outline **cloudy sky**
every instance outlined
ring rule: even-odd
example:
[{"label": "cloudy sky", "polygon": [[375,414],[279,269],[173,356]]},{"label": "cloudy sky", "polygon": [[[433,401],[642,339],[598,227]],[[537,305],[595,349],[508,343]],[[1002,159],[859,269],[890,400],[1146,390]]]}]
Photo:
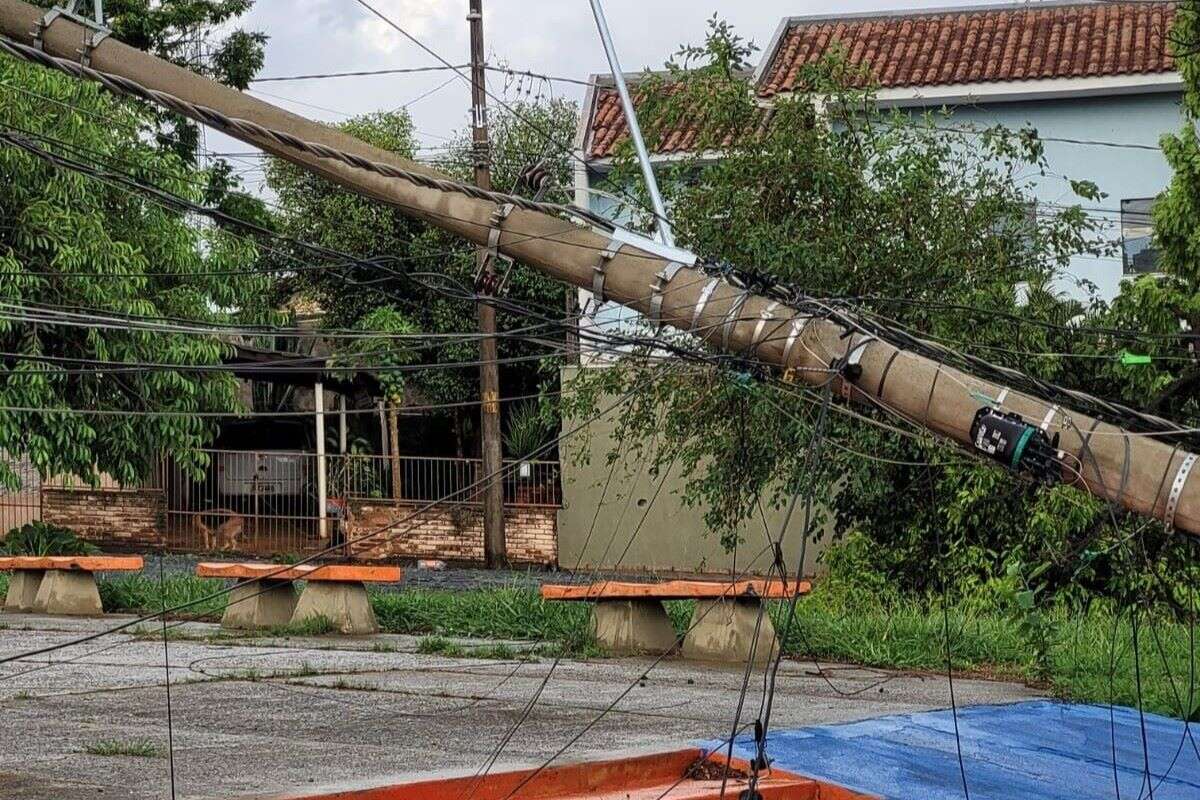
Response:
[{"label": "cloudy sky", "polygon": [[[242,25],[270,35],[264,77],[437,65],[437,61],[353,0],[259,0]],[[765,48],[783,16],[829,14],[896,8],[964,5],[961,0],[637,0],[604,0],[604,8],[625,71],[660,66],[680,44],[701,42],[709,18],[715,13],[734,24],[742,34]],[[444,71],[413,74],[262,83],[252,88],[262,98],[314,118],[335,122],[351,115],[408,104],[427,155],[434,155],[450,134],[468,123],[469,86]],[[608,71],[588,0],[484,0],[486,49],[489,62],[555,76],[582,79],[593,73]],[[469,60],[467,0],[367,0],[448,62],[459,64]],[[520,84],[493,73],[488,86],[494,94],[512,99],[525,94],[581,97],[582,87],[565,82],[526,81]],[[215,150],[246,148],[214,137],[208,145]],[[246,178],[252,182],[256,176],[248,164]]]}]

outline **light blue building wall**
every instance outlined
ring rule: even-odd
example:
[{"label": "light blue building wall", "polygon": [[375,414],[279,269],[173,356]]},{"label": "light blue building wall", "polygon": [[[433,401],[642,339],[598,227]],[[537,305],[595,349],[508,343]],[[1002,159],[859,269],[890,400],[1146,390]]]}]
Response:
[{"label": "light blue building wall", "polygon": [[[1101,227],[1105,237],[1114,243],[1114,252],[1099,256],[1083,255],[1075,256],[1059,284],[1063,291],[1085,300],[1090,290],[1079,281],[1092,283],[1095,295],[1107,301],[1117,294],[1124,270],[1124,252],[1135,254],[1147,246],[1148,222],[1144,205],[1128,202],[1155,198],[1170,182],[1171,172],[1157,144],[1162,134],[1177,131],[1183,123],[1178,90],[1147,93],[948,105],[935,103],[924,106],[905,103],[904,110],[914,113],[934,112],[938,124],[960,129],[981,130],[998,124],[1013,129],[1033,127],[1043,139],[1048,166],[1045,176],[1031,170],[1026,176],[1041,213],[1051,213],[1065,206],[1080,204]],[[1096,203],[1075,196],[1067,179],[1093,181],[1106,196]],[[618,204],[609,197],[589,192],[589,207],[625,223],[614,211]],[[606,306],[599,319],[608,321],[630,316],[633,312]],[[588,169],[588,183],[594,187],[602,178],[604,165]],[[1128,247],[1122,247],[1122,235],[1129,235]],[[1144,268],[1150,253],[1137,261]],[[951,112],[947,118],[939,114],[944,108]]]},{"label": "light blue building wall", "polygon": [[[1030,174],[1033,195],[1046,213],[1065,205],[1080,204],[1104,229],[1107,238],[1119,244],[1122,237],[1122,201],[1152,199],[1168,186],[1172,174],[1158,145],[1160,135],[1178,130],[1183,123],[1179,92],[1166,92],[954,106],[943,124],[959,128],[984,128],[998,124],[1013,129],[1032,126],[1043,140],[1049,168],[1046,175]],[[1123,270],[1122,248],[1115,253],[1104,257],[1078,256],[1072,262],[1062,287],[1074,295],[1083,296],[1070,278],[1082,278],[1096,285],[1100,298],[1110,299],[1118,292]],[[1125,227],[1130,236],[1129,251],[1144,248],[1147,219],[1144,212],[1133,211],[1139,205],[1126,202]],[[1106,196],[1099,202],[1081,200],[1072,191],[1067,179],[1093,181]]]}]

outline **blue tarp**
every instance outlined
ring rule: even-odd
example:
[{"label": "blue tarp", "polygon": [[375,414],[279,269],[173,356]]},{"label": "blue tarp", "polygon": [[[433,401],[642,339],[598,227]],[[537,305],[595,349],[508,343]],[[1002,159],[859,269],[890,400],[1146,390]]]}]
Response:
[{"label": "blue tarp", "polygon": [[[1142,724],[1136,709],[1108,707],[1039,701],[1014,704],[966,707],[958,710],[958,725],[967,785],[972,800],[1073,800],[1118,797],[1113,764],[1114,738],[1121,799],[1151,798],[1158,800],[1200,800],[1200,724],[1186,730],[1183,722],[1149,714],[1145,715],[1145,740],[1149,754],[1153,795],[1147,790],[1144,765]],[[964,795],[951,710],[876,718],[852,723],[771,732],[767,754],[777,766],[893,800],[962,800]],[[736,751],[743,757],[752,757],[751,741],[738,739]]]}]

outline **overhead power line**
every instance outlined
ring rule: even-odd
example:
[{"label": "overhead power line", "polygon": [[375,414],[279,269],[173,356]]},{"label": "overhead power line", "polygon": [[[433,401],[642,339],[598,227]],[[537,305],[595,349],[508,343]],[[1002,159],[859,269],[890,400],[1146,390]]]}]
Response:
[{"label": "overhead power line", "polygon": [[307,141],[280,130],[266,127],[245,119],[228,116],[214,109],[194,104],[168,93],[149,89],[136,81],[52,56],[39,49],[22,44],[5,36],[0,38],[0,51],[76,77],[95,81],[116,94],[131,96],[166,107],[175,112],[231,135],[275,142],[281,146],[320,158],[335,160],[355,168],[406,181],[422,187],[444,192],[456,192],[475,198],[558,216],[580,217],[595,225],[611,230],[612,222],[599,214],[572,206],[530,200],[519,195],[482,189],[463,182],[402,168],[392,164],[373,161],[317,142]]},{"label": "overhead power line", "polygon": [[[713,346],[731,354],[752,354],[783,368],[792,379],[819,386],[832,368],[841,373],[839,392],[865,403],[877,403],[933,432],[974,449],[974,432],[980,412],[1009,414],[1019,429],[1037,433],[1037,474],[1053,480],[1056,451],[1079,461],[1082,447],[1095,452],[1096,475],[1069,480],[1095,496],[1118,499],[1127,509],[1200,534],[1200,485],[1186,480],[1196,456],[1170,444],[1128,437],[1127,432],[1023,389],[1006,391],[1012,380],[978,377],[953,363],[964,356],[949,351],[931,357],[925,343],[858,317],[851,306],[838,308],[775,283],[768,275],[725,267],[672,265],[667,257],[654,258],[654,246],[628,248],[597,264],[613,238],[538,211],[522,211],[517,218],[526,232],[542,236],[534,245],[512,245],[508,226],[497,223],[498,200],[472,197],[458,187],[439,188],[426,182],[430,176],[384,182],[361,172],[383,153],[343,135],[326,134],[315,122],[285,118],[263,101],[242,99],[238,113],[260,121],[257,125],[228,129],[236,138],[263,143],[345,186],[394,205],[483,247],[495,240],[497,253],[516,258],[576,286],[598,285],[598,293],[683,331],[706,331],[703,337]],[[91,61],[129,77],[160,75],[162,89],[177,89],[196,101],[232,108],[227,90],[196,79],[111,39],[95,47]],[[37,8],[16,0],[0,0],[0,31],[25,38],[39,17]],[[45,38],[49,51],[63,55],[67,74],[95,77],[68,61],[64,36]],[[264,137],[265,121],[324,143],[314,154],[297,133]],[[645,300],[647,285],[661,290],[694,282],[695,286],[660,304],[656,291]],[[77,25],[58,19],[53,25],[76,41]],[[1140,414],[1128,417],[1170,429],[1175,423]],[[171,96],[137,95],[172,108]],[[32,47],[24,57],[42,64],[47,56]],[[1167,501],[1154,490],[1164,482],[1173,487]],[[1034,380],[1014,369],[1005,374],[1026,383]],[[795,372],[797,368],[821,369],[821,376]],[[1056,436],[1051,450],[1047,430]],[[787,336],[793,345],[778,343]]]},{"label": "overhead power line", "polygon": [[[470,64],[457,64],[445,65],[440,64],[409,68],[390,68],[290,75],[261,77],[252,79],[250,83],[305,81],[360,77],[366,77],[424,73],[467,69]],[[484,69],[496,73],[585,86],[591,85],[589,80],[497,65],[487,64]]]},{"label": "overhead power line", "polygon": [[303,74],[280,76],[268,76],[251,79],[250,83],[320,80],[338,78],[425,73],[467,68],[466,64],[458,65],[432,65],[408,68],[395,68]]}]

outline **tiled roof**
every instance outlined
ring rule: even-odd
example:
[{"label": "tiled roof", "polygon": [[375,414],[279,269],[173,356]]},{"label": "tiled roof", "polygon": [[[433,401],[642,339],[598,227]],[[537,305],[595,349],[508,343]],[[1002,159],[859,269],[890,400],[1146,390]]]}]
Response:
[{"label": "tiled roof", "polygon": [[1167,38],[1174,15],[1174,2],[1091,2],[969,10],[792,21],[783,32],[760,81],[757,92],[765,97],[793,89],[802,66],[815,62],[840,42],[852,64],[867,64],[881,87],[911,87],[998,81],[1129,75],[1167,72],[1174,69]]},{"label": "tiled roof", "polygon": [[[628,129],[618,93],[614,87],[600,85],[595,90],[594,112],[589,133],[587,155],[591,158],[612,157],[620,143],[628,138]],[[655,155],[664,155],[693,152],[701,135],[695,114],[682,113],[676,121],[656,138],[647,135],[647,146]],[[635,107],[638,103],[636,87],[631,87]],[[763,108],[762,115],[766,118],[767,110]],[[729,144],[728,136],[722,144]]]},{"label": "tiled roof", "polygon": [[[1176,10],[1173,1],[1054,3],[948,11],[891,13],[869,16],[791,20],[784,29],[762,73],[756,92],[763,99],[794,89],[802,66],[818,61],[839,42],[853,64],[868,65],[883,88],[914,87],[1006,81],[1167,73],[1174,69],[1167,36]],[[628,132],[616,89],[602,84],[597,86],[587,144],[588,158],[610,157]],[[700,135],[694,119],[682,114],[680,120],[657,142],[647,142],[657,155],[690,152]]]}]

